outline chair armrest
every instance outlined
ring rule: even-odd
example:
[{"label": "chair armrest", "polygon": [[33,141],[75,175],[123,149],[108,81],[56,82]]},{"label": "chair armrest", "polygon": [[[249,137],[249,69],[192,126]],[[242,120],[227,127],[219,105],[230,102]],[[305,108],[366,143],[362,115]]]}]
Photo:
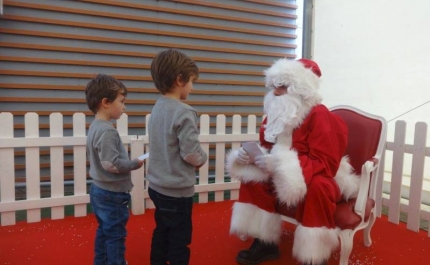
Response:
[{"label": "chair armrest", "polygon": [[376,169],[379,165],[379,162],[380,158],[376,156],[374,157],[373,157],[367,161],[369,161],[373,163],[373,165],[374,169],[372,171]]},{"label": "chair armrest", "polygon": [[379,166],[379,158],[375,157],[373,157],[373,158],[365,162],[362,167],[362,172],[360,177],[360,181],[359,190],[354,210],[364,221],[365,214],[365,211],[367,199],[369,196],[369,187],[371,179],[371,173],[375,171]]}]

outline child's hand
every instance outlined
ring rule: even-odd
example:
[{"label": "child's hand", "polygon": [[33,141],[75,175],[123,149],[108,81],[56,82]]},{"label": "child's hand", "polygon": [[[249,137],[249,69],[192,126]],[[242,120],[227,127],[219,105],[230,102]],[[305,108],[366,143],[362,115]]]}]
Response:
[{"label": "child's hand", "polygon": [[138,163],[138,167],[136,168],[141,168],[143,165],[145,161],[145,160],[136,159]]}]

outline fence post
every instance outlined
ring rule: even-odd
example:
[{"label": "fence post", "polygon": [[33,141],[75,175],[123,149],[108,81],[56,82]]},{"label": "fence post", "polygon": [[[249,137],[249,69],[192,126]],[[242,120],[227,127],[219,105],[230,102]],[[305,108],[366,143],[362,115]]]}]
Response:
[{"label": "fence post", "polygon": [[116,122],[116,128],[120,136],[128,136],[128,115],[125,113],[123,113],[120,118]]},{"label": "fence post", "polygon": [[[56,146],[54,147],[50,147],[50,164],[51,186],[51,198],[57,198],[64,197],[64,146]],[[50,137],[63,137],[63,117],[61,113],[53,113],[49,115],[50,123]],[[64,206],[57,206],[51,208],[51,219],[64,219]]]},{"label": "fence post", "polygon": [[427,128],[427,124],[423,122],[418,122],[415,126],[414,142],[413,151],[411,175],[411,179],[408,210],[407,227],[409,229],[416,232],[419,230],[420,224],[421,199],[422,193],[424,173],[424,169],[426,148]]},{"label": "fence post", "polygon": [[[131,193],[131,210],[134,215],[144,214],[145,212],[144,182],[145,172],[144,166],[138,169],[131,172],[131,176],[134,186]],[[130,154],[132,160],[143,154],[144,146],[144,140],[133,138],[130,142]]]},{"label": "fence post", "polygon": [[376,184],[375,195],[375,213],[376,217],[381,217],[382,212],[383,200],[383,189],[384,173],[385,163],[386,149],[384,149],[381,156],[379,163],[378,175],[372,177],[376,177],[376,181],[375,186]]},{"label": "fence post", "polygon": [[[128,115],[125,113],[123,113],[120,118],[116,122],[116,128],[120,137],[128,136]],[[124,146],[125,149],[128,153],[129,148],[129,144],[125,143]]]},{"label": "fence post", "polygon": [[[14,148],[0,148],[0,203],[11,202],[15,201],[15,177]],[[3,112],[5,113],[0,113],[0,141],[6,141],[9,139],[14,138],[13,125],[13,115],[10,113]],[[0,212],[1,218],[1,225],[4,226],[9,225],[13,225],[16,223],[15,212]]]},{"label": "fence post", "polygon": [[[26,147],[25,150],[26,176],[26,182],[27,200],[36,200],[40,199],[40,156],[39,147]],[[25,113],[25,138],[39,138],[39,119],[38,114],[34,113]],[[27,211],[27,222],[39,222],[41,219],[41,209],[31,209]]]},{"label": "fence post", "polygon": [[[225,173],[225,142],[217,142],[216,145],[215,171],[215,183],[224,183]],[[225,135],[226,119],[225,115],[220,114],[222,115],[217,115],[216,124],[216,134],[219,135]],[[224,191],[222,190],[220,191],[215,191],[215,202],[222,201],[224,200]]]},{"label": "fence post", "polygon": [[395,125],[395,137],[393,147],[393,160],[391,182],[390,190],[389,209],[388,220],[393,223],[399,224],[400,208],[401,191],[403,170],[404,152],[405,145],[406,125],[406,121],[397,121]]},{"label": "fence post", "polygon": [[254,115],[249,115],[248,117],[247,126],[248,124],[247,129],[247,134],[255,134],[256,132],[256,116]]},{"label": "fence post", "polygon": [[[86,146],[85,145],[81,146],[73,146],[74,171],[74,195],[87,195],[86,181],[87,177],[86,162]],[[73,116],[73,136],[78,137],[82,136],[86,137],[86,126],[85,115],[82,113],[75,113]],[[75,205],[74,212],[75,217],[85,216],[87,213],[87,208],[86,204],[79,204]]]},{"label": "fence post", "polygon": [[[144,192],[144,205],[145,209],[151,209],[155,208],[155,206],[152,201],[149,197],[148,190],[148,182],[145,177],[144,182],[145,187]],[[146,143],[148,143],[149,138],[149,130],[150,122],[149,124],[151,114],[147,114],[149,115],[146,115],[145,122],[146,126],[144,140],[145,138]],[[149,161],[148,159],[147,162],[145,164],[145,174],[147,174],[148,173]],[[147,144],[145,147],[145,150],[148,154],[149,150],[149,144]]]},{"label": "fence post", "polygon": [[[145,134],[143,137],[143,138],[140,136],[138,137],[139,139],[144,139],[144,149],[145,153],[149,153],[149,123],[151,114],[147,114],[145,118]],[[144,166],[145,166],[145,174],[147,174],[148,170],[149,161],[147,160]]]},{"label": "fence post", "polygon": [[[206,163],[199,169],[199,185],[203,185],[208,184],[209,168],[209,143],[201,143],[201,147],[206,154],[208,155],[208,159]],[[208,115],[204,114],[200,116],[200,135],[209,135],[210,131],[210,118]],[[208,201],[208,192],[203,192],[199,193],[199,203],[207,203]]]},{"label": "fence post", "polygon": [[[236,114],[237,115],[233,115],[232,134],[243,134],[241,133],[242,125],[242,118],[241,116]],[[239,196],[239,191],[237,190],[231,190],[230,193],[230,199],[233,200],[237,200]],[[232,146],[231,148],[232,150],[241,148],[240,147],[240,142],[232,142]],[[231,182],[238,182],[237,180],[233,179],[231,179]]]}]

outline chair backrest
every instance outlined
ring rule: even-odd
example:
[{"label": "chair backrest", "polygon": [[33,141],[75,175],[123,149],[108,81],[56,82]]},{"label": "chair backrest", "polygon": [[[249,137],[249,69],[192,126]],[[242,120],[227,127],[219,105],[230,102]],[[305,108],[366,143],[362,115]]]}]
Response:
[{"label": "chair backrest", "polygon": [[331,112],[341,117],[346,123],[348,127],[348,143],[345,155],[349,155],[351,166],[355,169],[356,174],[361,175],[362,166],[365,162],[375,157],[379,159],[381,158],[384,148],[386,139],[386,122],[384,118],[370,114],[350,106],[337,106],[330,109]]}]

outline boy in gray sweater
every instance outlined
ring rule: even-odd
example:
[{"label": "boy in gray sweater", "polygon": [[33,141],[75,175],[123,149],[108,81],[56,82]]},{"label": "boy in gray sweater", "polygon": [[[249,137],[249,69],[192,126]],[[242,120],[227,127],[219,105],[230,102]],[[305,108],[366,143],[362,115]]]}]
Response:
[{"label": "boy in gray sweater", "polygon": [[156,207],[154,216],[156,223],[156,227],[153,232],[150,260],[152,265],[189,265],[190,251],[188,246],[191,242],[192,228],[191,216],[193,203],[194,187],[196,179],[195,170],[203,165],[207,159],[207,154],[202,150],[198,139],[199,133],[197,126],[197,114],[194,109],[179,100],[185,100],[193,88],[193,83],[198,77],[198,68],[194,61],[186,55],[174,49],[170,49],[157,54],[151,63],[151,73],[154,84],[162,95],[157,101],[152,110],[149,125],[149,159],[147,179],[149,183],[149,194]]},{"label": "boy in gray sweater", "polygon": [[129,218],[128,203],[130,199],[129,193],[133,186],[130,172],[141,167],[145,161],[136,159],[130,160],[117,131],[110,121],[114,119],[119,119],[125,108],[124,104],[128,90],[121,82],[110,76],[100,74],[87,84],[85,93],[88,107],[95,115],[95,119],[90,125],[87,137],[87,155],[90,162],[89,176],[94,180],[90,189],[90,202],[99,225],[96,231],[94,265],[125,265],[125,238],[127,234],[126,225]]}]

